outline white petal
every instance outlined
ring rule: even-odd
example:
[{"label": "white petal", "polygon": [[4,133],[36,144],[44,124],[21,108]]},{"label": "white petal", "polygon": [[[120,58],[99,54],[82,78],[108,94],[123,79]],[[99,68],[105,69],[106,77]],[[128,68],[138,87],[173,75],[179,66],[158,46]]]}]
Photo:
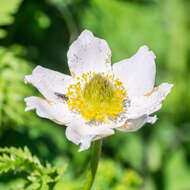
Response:
[{"label": "white petal", "polygon": [[60,101],[61,99],[60,97],[55,94],[56,93],[65,94],[68,86],[71,84],[72,80],[73,80],[71,76],[60,73],[49,69],[44,68],[40,66],[38,66],[33,70],[32,75],[25,76],[25,82],[32,83],[44,96],[46,98],[49,100]]},{"label": "white petal", "polygon": [[119,78],[124,85],[127,90],[127,93],[129,97],[131,96],[135,96],[144,95],[152,90],[154,86],[156,70],[156,67],[154,59],[156,58],[153,52],[149,50],[147,46],[144,46],[140,47],[136,54],[130,58],[113,64],[113,72],[117,78]]},{"label": "white petal", "polygon": [[26,111],[32,110],[35,109],[38,116],[41,116],[39,117],[50,119],[57,123],[64,125],[71,121],[73,118],[74,117],[71,112],[70,112],[66,103],[56,103],[50,102],[44,99],[37,97],[32,96],[32,97],[25,98],[26,106],[27,106],[25,110]]},{"label": "white petal", "polygon": [[67,124],[66,135],[69,140],[76,144],[80,144],[80,148],[79,151],[81,151],[89,148],[90,145],[93,140],[99,139],[100,135],[102,137],[114,134],[114,130],[109,128],[107,125],[101,125],[97,126],[93,125],[89,125],[85,120],[78,115],[76,115],[74,120],[73,120]]},{"label": "white petal", "polygon": [[92,136],[88,136],[88,137],[81,139],[79,151],[78,149],[78,153],[79,152],[86,150],[91,146],[91,142],[93,141],[94,137]]},{"label": "white petal", "polygon": [[162,105],[162,101],[164,100],[171,90],[171,89],[173,86],[172,84],[164,83],[161,84],[161,85],[157,87],[149,94],[147,96],[131,97],[128,109],[126,113],[126,117],[129,119],[135,119],[140,117],[144,115],[149,115],[154,112],[158,111],[161,107]]},{"label": "white petal", "polygon": [[151,116],[144,115],[137,119],[131,119],[127,120],[125,124],[122,126],[118,128],[117,129],[121,131],[127,132],[131,132],[139,130],[145,123],[150,123],[152,124],[156,122],[157,118],[157,116],[149,117]]},{"label": "white petal", "polygon": [[86,73],[90,71],[99,72],[111,72],[111,52],[109,47],[106,41],[102,39],[96,38],[90,31],[86,30],[84,30],[80,35],[77,40],[72,43],[70,47],[67,55],[68,59],[68,63],[72,76],[74,77],[83,73]]},{"label": "white petal", "polygon": [[66,130],[66,135],[67,139],[78,145],[80,142],[80,135],[79,134],[75,132],[75,130],[70,127],[67,127]]},{"label": "white petal", "polygon": [[86,136],[82,138],[75,132],[76,131],[71,128],[72,127],[67,127],[66,130],[66,137],[71,141],[78,145],[80,142],[80,147],[78,151],[80,152],[89,148],[94,137],[95,136],[89,135],[91,136]]}]

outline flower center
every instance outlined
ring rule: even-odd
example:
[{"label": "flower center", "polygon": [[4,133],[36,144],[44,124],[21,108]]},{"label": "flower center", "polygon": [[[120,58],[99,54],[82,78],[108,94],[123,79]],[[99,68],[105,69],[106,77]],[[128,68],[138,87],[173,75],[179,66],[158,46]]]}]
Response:
[{"label": "flower center", "polygon": [[114,119],[122,112],[124,107],[125,101],[124,101],[127,97],[125,89],[122,84],[118,79],[114,79],[114,76],[110,75],[104,76],[104,73],[98,74],[92,73],[90,72],[86,74],[83,74],[81,78],[77,77],[78,83],[69,86],[67,95],[68,99],[67,103],[69,107],[72,111],[80,112],[83,117],[88,120],[102,120],[108,123],[110,119]]}]

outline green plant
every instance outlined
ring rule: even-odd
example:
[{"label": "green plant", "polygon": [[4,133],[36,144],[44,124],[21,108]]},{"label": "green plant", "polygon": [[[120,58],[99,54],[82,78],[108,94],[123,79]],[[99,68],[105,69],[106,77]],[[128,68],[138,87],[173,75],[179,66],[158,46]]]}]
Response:
[{"label": "green plant", "polygon": [[25,175],[24,179],[21,184],[20,182],[19,190],[23,189],[24,190],[50,190],[55,185],[62,175],[63,173],[64,167],[58,167],[60,168],[53,167],[52,168],[50,164],[46,164],[46,166],[42,165],[37,157],[32,155],[27,147],[23,148],[25,149],[11,147],[9,148],[5,147],[7,148],[0,148],[0,175],[2,175],[10,172],[15,173],[23,173],[24,171]]}]

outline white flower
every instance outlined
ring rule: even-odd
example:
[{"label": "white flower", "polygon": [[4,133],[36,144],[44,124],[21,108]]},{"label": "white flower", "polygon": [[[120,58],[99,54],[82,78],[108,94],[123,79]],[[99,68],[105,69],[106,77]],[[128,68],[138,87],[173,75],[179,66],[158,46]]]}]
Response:
[{"label": "white flower", "polygon": [[25,76],[25,81],[33,84],[43,95],[45,99],[33,96],[25,98],[26,106],[26,111],[36,109],[37,116],[50,119],[59,124],[67,126],[66,131],[66,137],[77,145],[80,144],[79,152],[89,148],[92,141],[114,134],[114,129],[120,130],[126,132],[135,131],[142,127],[145,123],[153,123],[157,120],[157,116],[148,116],[160,109],[163,101],[170,91],[173,85],[172,84],[164,83],[154,88],[156,70],[154,53],[145,46],[140,47],[136,54],[130,58],[111,65],[111,51],[106,41],[95,37],[89,30],[84,30],[75,42],[73,42],[68,51],[68,63],[70,70],[72,76],[64,74],[38,66],[33,70],[32,75]]}]

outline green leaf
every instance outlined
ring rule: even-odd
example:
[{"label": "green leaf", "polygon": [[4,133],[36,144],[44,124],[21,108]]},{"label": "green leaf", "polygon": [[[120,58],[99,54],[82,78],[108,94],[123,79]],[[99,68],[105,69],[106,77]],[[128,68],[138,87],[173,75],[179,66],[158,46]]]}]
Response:
[{"label": "green leaf", "polygon": [[6,148],[0,148],[0,175],[10,172],[26,173],[26,179],[27,183],[22,184],[24,187],[24,189],[31,190],[50,190],[52,186],[54,186],[58,181],[63,174],[64,168],[63,166],[58,168],[52,167],[48,164],[45,166],[42,165],[37,157],[32,155],[27,147],[24,147],[24,149],[11,147],[10,148],[4,147]]}]

